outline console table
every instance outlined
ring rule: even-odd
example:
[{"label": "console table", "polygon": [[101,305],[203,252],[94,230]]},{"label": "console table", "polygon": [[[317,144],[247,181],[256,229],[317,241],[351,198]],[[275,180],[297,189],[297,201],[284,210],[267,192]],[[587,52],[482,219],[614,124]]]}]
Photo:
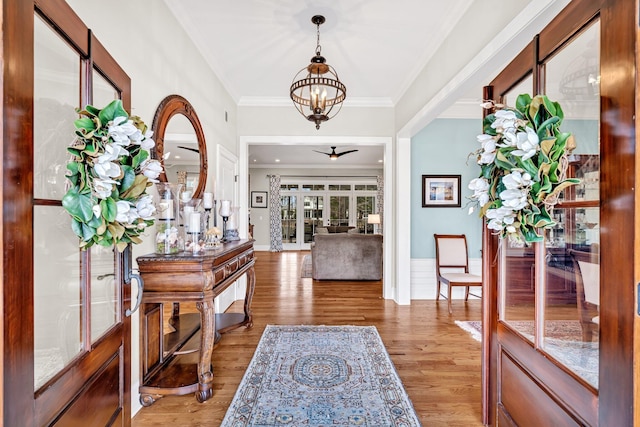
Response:
[{"label": "console table", "polygon": [[[140,401],[143,406],[149,406],[164,395],[181,395],[194,392],[197,400],[202,403],[211,397],[213,376],[211,358],[216,335],[243,326],[252,327],[251,302],[255,286],[255,281],[253,240],[241,240],[222,244],[219,248],[199,254],[183,253],[167,255],[153,254],[137,257],[138,268],[144,282],[144,288],[141,304],[140,343],[141,351],[141,372]],[[214,299],[245,273],[247,277],[247,286],[244,304],[244,313],[214,313]],[[164,304],[173,304],[173,309],[169,322],[175,331],[163,334]],[[198,313],[179,314],[179,302],[195,302]],[[197,339],[197,331],[201,331],[197,350],[189,350],[185,344],[192,339]],[[186,355],[199,351],[197,363],[189,363]]]}]

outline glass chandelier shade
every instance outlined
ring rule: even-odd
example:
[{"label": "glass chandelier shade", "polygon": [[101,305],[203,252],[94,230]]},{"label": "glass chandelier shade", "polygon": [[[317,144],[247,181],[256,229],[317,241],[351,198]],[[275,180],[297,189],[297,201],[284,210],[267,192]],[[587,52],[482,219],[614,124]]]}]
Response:
[{"label": "glass chandelier shade", "polygon": [[319,26],[326,21],[323,16],[317,15],[310,20],[317,26],[317,41],[316,54],[309,65],[301,69],[296,75],[290,88],[290,96],[297,110],[310,121],[316,123],[316,129],[320,129],[320,124],[334,117],[340,110],[346,95],[346,86],[339,79],[335,69],[326,63],[326,59],[321,54]]}]

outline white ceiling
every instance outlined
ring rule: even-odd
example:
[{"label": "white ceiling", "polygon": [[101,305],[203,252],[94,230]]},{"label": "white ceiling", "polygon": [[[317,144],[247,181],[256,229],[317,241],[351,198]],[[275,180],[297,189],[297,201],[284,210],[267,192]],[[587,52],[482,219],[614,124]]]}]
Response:
[{"label": "white ceiling", "polygon": [[[323,55],[348,89],[345,105],[372,106],[394,106],[460,17],[471,4],[473,0],[342,0],[250,0],[232,1],[210,0],[164,0],[238,105],[292,105],[288,90],[294,77],[315,56],[316,40],[316,26],[311,21],[312,16],[319,14],[325,16],[326,22],[320,26],[320,42]],[[312,150],[330,152],[330,144],[314,146],[265,145],[249,147],[250,167],[331,167],[380,168],[384,149],[380,146],[337,147],[338,152],[358,148],[358,152],[344,156],[334,162]]]},{"label": "white ceiling", "polygon": [[472,2],[472,0],[391,0],[248,0],[232,1],[210,0],[164,0],[238,104],[270,101],[281,99],[289,102],[289,88],[297,72],[307,66],[316,49],[316,26],[311,21],[312,16],[319,14],[325,16],[326,22],[320,26],[320,40],[323,55],[336,70],[340,79],[347,87],[347,102],[393,105],[397,101]]}]

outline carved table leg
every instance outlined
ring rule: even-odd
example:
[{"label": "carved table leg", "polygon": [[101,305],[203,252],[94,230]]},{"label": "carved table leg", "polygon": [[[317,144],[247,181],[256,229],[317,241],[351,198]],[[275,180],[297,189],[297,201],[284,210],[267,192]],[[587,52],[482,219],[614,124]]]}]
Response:
[{"label": "carved table leg", "polygon": [[253,326],[251,304],[255,289],[256,280],[254,267],[252,267],[246,271],[247,281],[246,293],[244,303],[244,309],[245,317],[244,321],[246,328],[250,328]]},{"label": "carved table leg", "polygon": [[211,358],[214,341],[215,325],[214,305],[213,300],[210,301],[206,300],[196,303],[196,307],[200,313],[201,321],[200,352],[197,370],[198,376],[199,389],[195,394],[197,401],[201,403],[212,397],[213,393],[212,387],[213,379],[213,375],[211,363]]}]

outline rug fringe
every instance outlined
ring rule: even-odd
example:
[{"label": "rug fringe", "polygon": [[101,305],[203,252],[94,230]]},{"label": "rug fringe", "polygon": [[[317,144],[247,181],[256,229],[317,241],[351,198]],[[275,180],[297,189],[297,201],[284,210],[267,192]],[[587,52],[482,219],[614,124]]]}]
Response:
[{"label": "rug fringe", "polygon": [[471,335],[473,339],[480,342],[482,341],[482,337],[481,332],[478,328],[473,325],[473,323],[479,323],[481,322],[460,321],[456,320],[455,323],[456,325],[467,332]]}]

